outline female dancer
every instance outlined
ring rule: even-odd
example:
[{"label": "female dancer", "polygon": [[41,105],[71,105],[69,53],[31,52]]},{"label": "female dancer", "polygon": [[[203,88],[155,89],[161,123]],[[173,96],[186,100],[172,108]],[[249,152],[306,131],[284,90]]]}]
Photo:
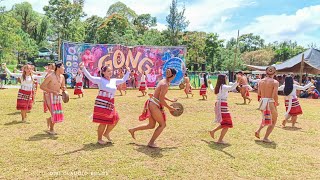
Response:
[{"label": "female dancer", "polygon": [[207,80],[208,78],[208,74],[207,76],[204,72],[201,77],[201,74],[199,74],[200,81],[201,87],[200,92],[200,96],[204,97],[203,98],[203,100],[206,100],[207,98],[207,94],[206,96],[208,84]]},{"label": "female dancer", "polygon": [[39,79],[43,79],[45,77],[45,73],[43,76],[32,75],[31,69],[30,65],[24,65],[22,69],[24,71],[21,73],[11,73],[4,63],[3,65],[7,73],[11,76],[22,79],[21,80],[21,86],[18,93],[16,109],[21,111],[22,122],[26,122],[27,114],[27,112],[31,110],[32,109],[34,92],[34,80],[35,78]]},{"label": "female dancer", "polygon": [[157,146],[155,143],[155,141],[159,136],[162,132],[166,126],[166,116],[164,111],[164,107],[168,108],[170,112],[171,111],[175,111],[176,109],[171,107],[167,104],[165,100],[172,102],[176,102],[177,100],[178,99],[171,100],[166,97],[166,94],[170,85],[170,82],[175,78],[177,71],[174,69],[168,68],[166,72],[166,78],[161,80],[158,84],[155,90],[153,95],[149,94],[150,95],[150,99],[146,101],[142,115],[140,115],[139,120],[141,121],[145,120],[149,118],[149,123],[147,124],[141,125],[134,128],[128,130],[133,138],[135,139],[135,134],[133,134],[137,131],[150,129],[154,129],[157,123],[159,124],[154,133],[148,144],[148,146],[152,148],[156,148]]},{"label": "female dancer", "polygon": [[[125,93],[126,95],[126,81],[125,81],[121,84],[117,84],[117,89],[120,91],[121,95],[122,96],[123,96],[122,91],[122,89]],[[121,79],[124,77],[124,73],[122,68],[120,68],[118,74],[118,78]],[[129,74],[130,76],[130,71]]]},{"label": "female dancer", "polygon": [[99,88],[99,92],[97,97],[96,97],[93,116],[93,123],[99,123],[98,130],[98,144],[106,144],[106,142],[102,140],[102,136],[105,136],[110,143],[112,141],[109,134],[116,125],[119,119],[119,117],[114,104],[114,97],[117,89],[117,85],[119,85],[127,81],[127,80],[129,78],[130,70],[129,66],[126,73],[122,79],[111,78],[112,74],[112,69],[108,66],[103,66],[100,71],[101,77],[96,77],[92,76],[84,67],[84,63],[80,63],[80,68],[84,74],[92,83],[97,84]]},{"label": "female dancer", "polygon": [[83,98],[84,95],[83,88],[82,80],[83,82],[83,74],[81,70],[79,69],[75,77],[76,85],[74,91],[74,95],[78,95],[78,97],[79,99],[81,94]]},{"label": "female dancer", "polygon": [[145,96],[147,94],[146,89],[147,91],[146,80],[146,75],[145,70],[142,74],[141,78],[140,83],[139,91],[141,91],[143,96]]},{"label": "female dancer", "polygon": [[282,123],[283,127],[287,126],[286,125],[286,123],[291,117],[292,127],[294,127],[298,117],[298,115],[302,114],[302,109],[297,98],[296,91],[299,90],[305,90],[311,87],[314,84],[311,82],[304,86],[300,86],[296,84],[295,85],[293,79],[291,76],[287,76],[285,79],[285,84],[279,87],[279,90],[283,90],[285,97],[285,105],[286,109],[285,118]]},{"label": "female dancer", "polygon": [[228,109],[227,96],[228,98],[228,91],[231,91],[235,89],[238,85],[238,83],[234,83],[232,86],[226,85],[227,76],[225,75],[220,74],[219,76],[218,74],[218,79],[214,91],[215,89],[215,94],[217,94],[217,100],[215,104],[215,122],[220,123],[220,125],[211,131],[209,131],[212,138],[214,139],[214,135],[216,131],[222,129],[220,136],[217,142],[217,143],[221,144],[225,144],[227,143],[223,141],[223,139],[229,128],[232,128],[233,126],[231,115]]}]

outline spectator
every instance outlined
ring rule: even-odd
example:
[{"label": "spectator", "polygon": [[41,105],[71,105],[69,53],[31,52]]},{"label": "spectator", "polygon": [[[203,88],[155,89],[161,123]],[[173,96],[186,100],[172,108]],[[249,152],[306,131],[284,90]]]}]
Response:
[{"label": "spectator", "polygon": [[312,98],[313,99],[318,99],[320,94],[319,91],[314,87],[316,86],[311,86],[309,90],[308,91],[308,97]]}]

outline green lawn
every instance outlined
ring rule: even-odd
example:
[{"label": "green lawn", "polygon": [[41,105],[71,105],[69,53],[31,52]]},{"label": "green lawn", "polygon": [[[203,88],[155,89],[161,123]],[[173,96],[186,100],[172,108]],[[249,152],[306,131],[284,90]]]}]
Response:
[{"label": "green lawn", "polygon": [[[186,99],[182,90],[170,90],[167,97],[178,97],[185,108],[185,112],[182,116],[175,118],[168,114],[167,127],[156,143],[162,148],[156,149],[151,149],[145,146],[152,134],[152,130],[136,133],[137,141],[133,141],[127,129],[142,123],[137,120],[147,97],[136,97],[140,95],[137,90],[129,90],[126,96],[116,96],[117,109],[120,116],[120,122],[111,134],[115,144],[105,146],[97,145],[96,132],[97,124],[90,121],[97,89],[87,90],[84,98],[78,99],[72,95],[69,104],[64,104],[65,116],[65,122],[56,125],[57,136],[52,136],[45,134],[47,114],[43,114],[41,93],[39,90],[33,110],[28,115],[28,123],[19,123],[21,114],[15,109],[17,89],[0,90],[0,141],[0,179],[69,179],[73,178],[92,179],[232,179],[320,179],[320,123],[319,114],[320,100],[300,100],[304,111],[304,116],[299,117],[297,126],[302,129],[280,129],[280,121],[283,117],[284,109],[282,100],[279,109],[279,121],[270,138],[276,143],[266,144],[257,141],[254,137],[254,132],[260,123],[261,115],[256,109],[258,105],[256,94],[250,93],[254,99],[250,105],[236,105],[242,102],[240,94],[230,93],[229,104],[234,122],[234,128],[229,131],[225,139],[230,145],[216,145],[207,132],[217,125],[211,123],[214,118],[213,108],[215,96],[211,91],[208,95],[208,101],[200,101],[199,92],[195,91],[195,97]],[[71,88],[68,93],[74,94]]]}]

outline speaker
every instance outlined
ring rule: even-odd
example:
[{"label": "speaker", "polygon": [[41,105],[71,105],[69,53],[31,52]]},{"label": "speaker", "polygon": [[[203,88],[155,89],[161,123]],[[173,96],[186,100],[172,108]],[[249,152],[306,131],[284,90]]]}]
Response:
[{"label": "speaker", "polygon": [[206,71],[206,64],[202,63],[204,64],[201,64],[201,71]]},{"label": "speaker", "polygon": [[193,66],[193,71],[197,71],[198,69],[198,64],[196,62]]}]

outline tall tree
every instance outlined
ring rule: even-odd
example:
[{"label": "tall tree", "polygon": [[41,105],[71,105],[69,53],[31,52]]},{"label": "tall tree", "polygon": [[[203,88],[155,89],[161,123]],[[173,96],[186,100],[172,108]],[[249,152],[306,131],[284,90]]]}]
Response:
[{"label": "tall tree", "polygon": [[81,0],[73,1],[73,3],[69,0],[49,0],[49,5],[44,7],[45,14],[47,15],[55,26],[53,27],[55,27],[54,31],[58,34],[58,38],[63,38],[61,39],[69,40],[69,37],[73,35],[71,34],[77,32],[70,31],[71,24],[80,20],[80,18],[85,16],[85,12],[84,14],[83,9],[84,0]]},{"label": "tall tree", "polygon": [[255,50],[257,51],[244,52],[241,56],[242,60],[243,58],[244,63],[252,65],[265,66],[270,65],[275,55],[275,53],[272,49],[268,48],[267,49]]},{"label": "tall tree", "polygon": [[110,6],[107,12],[106,17],[108,17],[114,14],[119,14],[124,17],[128,19],[131,23],[136,17],[137,19],[137,15],[136,12],[123,3],[119,1],[115,3]]},{"label": "tall tree", "polygon": [[205,41],[206,43],[206,33],[204,32],[199,32],[196,31],[192,32],[185,32],[183,36],[183,40],[182,44],[187,46],[188,51],[187,56],[187,63],[204,63],[206,58],[205,48],[206,46]]},{"label": "tall tree", "polygon": [[263,39],[258,35],[254,35],[251,33],[249,34],[244,34],[239,37],[239,41],[240,51],[241,53],[249,51],[253,51],[258,50],[264,47],[264,39]]},{"label": "tall tree", "polygon": [[36,20],[36,16],[34,12],[33,13],[32,5],[28,2],[22,2],[24,3],[16,4],[14,5],[12,9],[13,12],[16,19],[20,22],[23,30],[28,33],[31,31],[30,28],[30,24]]},{"label": "tall tree", "polygon": [[97,33],[97,37],[98,43],[107,43],[114,44],[121,43],[121,36],[125,36],[124,35],[126,31],[130,26],[130,22],[129,24],[128,19],[119,14],[114,14],[105,19],[101,26],[98,29]]},{"label": "tall tree", "polygon": [[153,17],[149,14],[142,14],[140,15],[136,18],[135,18],[133,23],[137,28],[139,34],[144,34],[146,30],[147,31],[150,28],[156,26],[157,21],[156,17]]},{"label": "tall tree", "polygon": [[219,40],[219,38],[218,34],[214,33],[209,33],[206,38],[205,43],[205,50],[207,62],[211,67],[212,72],[213,71],[216,70],[220,70],[221,68],[222,61],[220,52],[223,47],[223,40]]},{"label": "tall tree", "polygon": [[166,46],[170,44],[170,43],[166,37],[165,36],[164,32],[161,32],[155,29],[153,29],[146,31],[142,36],[142,40],[141,44],[147,45],[162,46]]},{"label": "tall tree", "polygon": [[85,36],[84,41],[88,43],[96,43],[97,41],[97,33],[98,29],[101,25],[103,22],[103,18],[102,18],[98,16],[94,15],[86,19],[84,23],[85,31]]},{"label": "tall tree", "polygon": [[166,18],[167,24],[168,22],[167,28],[168,26],[169,37],[168,37],[171,41],[171,45],[175,45],[174,46],[179,44],[179,38],[181,34],[180,34],[183,30],[187,29],[186,28],[189,24],[189,22],[184,15],[185,11],[185,7],[183,7],[181,12],[178,11],[178,7],[177,0],[172,0],[172,4],[170,6],[170,13]]}]

